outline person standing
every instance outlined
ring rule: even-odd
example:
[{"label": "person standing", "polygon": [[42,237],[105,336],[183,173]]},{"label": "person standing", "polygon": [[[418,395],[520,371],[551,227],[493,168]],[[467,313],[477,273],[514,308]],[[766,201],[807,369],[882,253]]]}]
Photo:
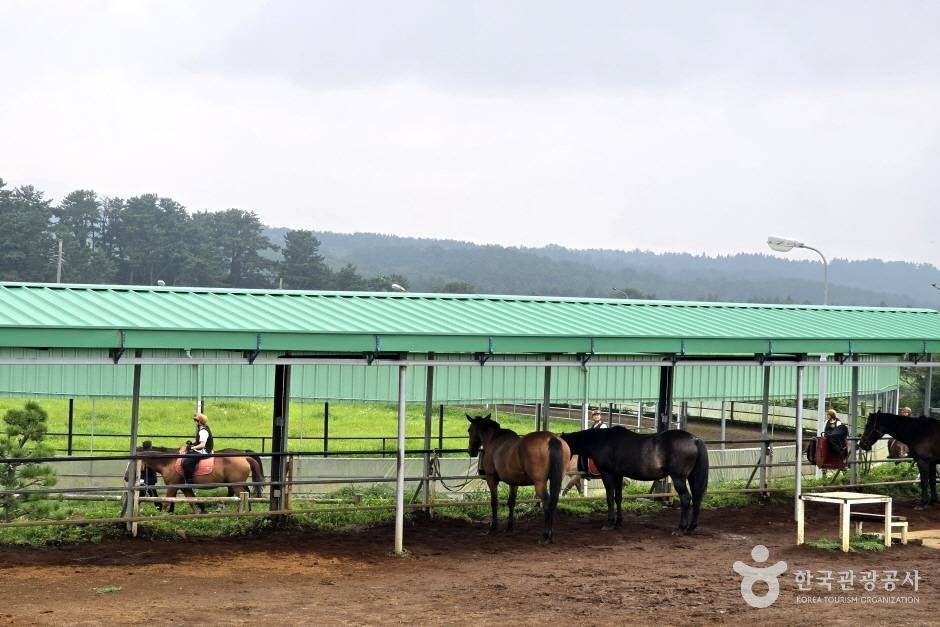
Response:
[{"label": "person standing", "polygon": [[591,429],[602,429],[610,427],[606,422],[603,421],[603,417],[600,411],[595,409],[591,415],[592,424],[590,426]]}]

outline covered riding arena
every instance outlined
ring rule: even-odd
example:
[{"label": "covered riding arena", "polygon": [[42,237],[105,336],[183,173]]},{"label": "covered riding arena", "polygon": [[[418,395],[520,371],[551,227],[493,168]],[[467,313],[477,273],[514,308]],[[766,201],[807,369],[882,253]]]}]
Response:
[{"label": "covered riding arena", "polygon": [[[193,589],[213,599],[207,622],[397,622],[414,619],[438,622],[573,620],[580,622],[711,622],[796,618],[804,608],[826,622],[859,612],[829,602],[801,608],[794,570],[920,570],[919,605],[874,606],[868,615],[920,621],[936,595],[937,552],[925,546],[895,547],[884,553],[835,555],[794,545],[793,503],[704,511],[700,534],[673,537],[674,510],[628,517],[623,530],[601,534],[601,515],[561,515],[556,546],[537,547],[534,520],[523,521],[514,535],[480,536],[481,525],[435,517],[434,432],[439,404],[464,405],[471,411],[517,403],[538,406],[540,427],[556,428],[560,406],[586,424],[589,406],[625,408],[657,431],[682,425],[690,405],[721,412],[727,399],[759,404],[753,450],[757,463],[731,464],[752,470],[753,490],[769,493],[772,473],[786,472],[795,498],[808,471],[801,461],[807,399],[849,396],[846,423],[857,434],[862,396],[872,408],[895,409],[899,367],[932,368],[931,353],[940,352],[940,313],[931,310],[488,296],[342,293],[26,284],[0,284],[0,376],[6,394],[95,394],[94,384],[129,399],[127,454],[110,456],[135,465],[140,397],[220,398],[241,387],[247,397],[271,399],[265,511],[212,513],[207,516],[269,516],[276,520],[298,513],[289,498],[297,486],[337,482],[321,473],[298,483],[302,467],[332,463],[337,455],[287,446],[295,399],[395,402],[398,427],[390,482],[395,486],[395,523],[363,531],[300,533],[276,530],[261,538],[165,543],[130,537],[101,546],[42,550],[0,549],[0,562],[9,575],[0,586],[10,622],[80,622],[83,610],[106,622],[182,622]],[[733,561],[749,559],[755,543],[770,548],[770,560],[789,563],[778,605],[756,611],[743,603]],[[127,524],[129,537],[158,516],[142,512],[134,472],[126,484],[127,511],[108,522]],[[409,403],[425,407],[425,442],[405,444],[405,415]],[[793,407],[791,431],[775,438],[771,404]],[[934,513],[907,511],[913,524],[936,525]],[[808,525],[822,534],[831,517],[812,511]],[[112,486],[67,487],[70,493],[115,492]],[[366,465],[362,476],[343,478],[376,482],[385,479]],[[405,518],[408,510],[426,511],[430,519]],[[122,591],[101,595],[95,590],[111,583]],[[53,463],[81,463],[81,455]],[[444,450],[466,448],[456,441]]]}]

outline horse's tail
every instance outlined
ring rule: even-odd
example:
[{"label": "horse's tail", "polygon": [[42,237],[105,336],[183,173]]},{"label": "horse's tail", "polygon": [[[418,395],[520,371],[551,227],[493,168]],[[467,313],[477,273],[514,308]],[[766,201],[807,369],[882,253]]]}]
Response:
[{"label": "horse's tail", "polygon": [[264,481],[263,467],[261,462],[261,458],[256,454],[245,455],[251,468],[252,478],[252,482],[256,484],[254,487],[254,495],[256,498],[262,496],[263,486],[261,485]]},{"label": "horse's tail", "polygon": [[561,440],[557,437],[552,437],[549,441],[549,495],[548,512],[554,512],[558,503],[561,491],[561,487],[566,470],[563,458],[563,450]]},{"label": "horse's tail", "polygon": [[695,442],[697,450],[697,455],[694,466],[689,476],[689,480],[693,501],[693,506],[698,507],[701,503],[707,490],[709,470],[709,464],[708,451],[703,441],[699,438],[695,438]]}]

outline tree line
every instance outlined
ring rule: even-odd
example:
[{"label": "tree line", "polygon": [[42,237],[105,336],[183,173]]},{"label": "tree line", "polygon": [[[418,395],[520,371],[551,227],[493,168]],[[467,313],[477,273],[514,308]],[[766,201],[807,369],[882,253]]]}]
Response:
[{"label": "tree line", "polygon": [[155,285],[158,281],[177,286],[387,291],[394,282],[407,288],[407,278],[398,274],[363,276],[351,262],[333,270],[320,253],[321,242],[309,230],[288,230],[278,246],[263,234],[265,229],[255,212],[237,209],[214,212],[190,212],[178,201],[152,193],[126,198],[101,196],[92,190],[75,190],[56,203],[44,197],[44,193],[29,185],[10,188],[0,178],[0,280],[53,282],[60,273],[61,282],[78,283]]}]

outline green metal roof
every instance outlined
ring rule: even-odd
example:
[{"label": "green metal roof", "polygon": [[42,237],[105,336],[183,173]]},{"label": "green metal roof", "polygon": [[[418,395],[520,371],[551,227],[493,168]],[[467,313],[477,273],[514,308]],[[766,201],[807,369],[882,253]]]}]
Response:
[{"label": "green metal roof", "polygon": [[345,352],[536,353],[682,353],[692,355],[772,353],[854,353],[887,354],[940,352],[940,312],[928,309],[743,304],[542,297],[393,293],[332,292],[6,283],[0,284],[0,346],[46,348],[155,348]]}]

